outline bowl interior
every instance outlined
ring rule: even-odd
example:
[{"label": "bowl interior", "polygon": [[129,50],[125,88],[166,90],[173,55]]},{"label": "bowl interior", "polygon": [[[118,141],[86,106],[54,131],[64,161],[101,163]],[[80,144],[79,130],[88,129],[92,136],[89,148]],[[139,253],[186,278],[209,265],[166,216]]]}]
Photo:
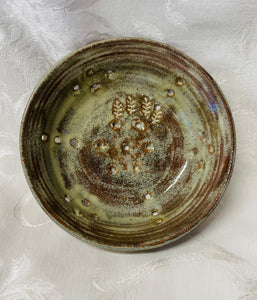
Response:
[{"label": "bowl interior", "polygon": [[216,206],[230,176],[234,153],[234,133],[232,119],[226,103],[221,93],[212,79],[199,65],[173,48],[148,41],[131,39],[100,42],[84,48],[70,56],[56,66],[41,83],[31,99],[25,115],[22,133],[22,155],[29,182],[42,206],[59,224],[78,237],[103,246],[121,249],[140,249],[151,248],[177,238],[198,224]]}]

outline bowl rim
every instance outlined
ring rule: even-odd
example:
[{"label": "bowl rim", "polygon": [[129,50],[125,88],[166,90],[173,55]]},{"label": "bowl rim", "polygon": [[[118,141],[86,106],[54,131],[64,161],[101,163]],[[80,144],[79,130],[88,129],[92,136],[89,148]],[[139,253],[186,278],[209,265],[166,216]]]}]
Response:
[{"label": "bowl rim", "polygon": [[[202,223],[215,209],[220,202],[229,184],[235,164],[236,152],[236,133],[234,119],[230,108],[222,91],[217,83],[207,71],[197,62],[186,54],[172,46],[166,43],[161,42],[146,38],[136,37],[119,37],[117,38],[103,39],[89,43],[71,52],[53,64],[41,78],[32,91],[25,107],[20,124],[19,139],[19,150],[22,167],[27,183],[34,197],[44,211],[50,218],[50,219],[67,232],[73,236],[94,246],[117,252],[136,252],[149,250],[157,248],[162,248],[168,244],[174,242],[188,234]],[[52,74],[66,61],[80,53],[97,46],[115,42],[127,42],[144,43],[166,49],[172,51],[181,56],[186,60],[194,64],[201,73],[209,78],[209,79],[219,92],[226,111],[229,118],[229,123],[231,128],[232,154],[231,162],[227,170],[227,175],[223,181],[222,186],[221,184],[222,189],[214,204],[200,220],[190,227],[184,232],[174,238],[171,238],[153,245],[142,246],[128,245],[124,246],[110,245],[93,240],[90,240],[85,236],[74,231],[72,227],[67,226],[61,222],[57,215],[51,213],[42,202],[31,182],[25,162],[25,158],[23,152],[24,138],[23,134],[24,130],[24,123],[27,118],[29,109],[36,93],[48,78]]]}]

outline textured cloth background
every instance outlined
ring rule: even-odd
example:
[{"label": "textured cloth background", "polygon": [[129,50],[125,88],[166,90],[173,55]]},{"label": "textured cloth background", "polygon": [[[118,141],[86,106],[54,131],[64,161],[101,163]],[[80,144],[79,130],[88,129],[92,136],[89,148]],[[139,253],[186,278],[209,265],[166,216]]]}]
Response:
[{"label": "textured cloth background", "polygon": [[[0,0],[0,299],[22,300],[63,299],[72,300],[97,299],[114,300],[141,299],[216,300],[257,299],[257,90],[257,0],[251,0],[194,0],[78,0]],[[165,42],[183,51],[197,61],[214,77],[221,87],[233,112],[237,131],[237,159],[232,180],[222,201],[213,214],[195,231],[181,240],[163,250],[137,254],[123,254],[113,253],[93,247],[74,238],[62,230],[47,217],[33,198],[24,178],[19,157],[19,128],[22,114],[29,96],[38,81],[51,65],[70,52],[92,41],[119,36],[135,36],[149,38]]]}]

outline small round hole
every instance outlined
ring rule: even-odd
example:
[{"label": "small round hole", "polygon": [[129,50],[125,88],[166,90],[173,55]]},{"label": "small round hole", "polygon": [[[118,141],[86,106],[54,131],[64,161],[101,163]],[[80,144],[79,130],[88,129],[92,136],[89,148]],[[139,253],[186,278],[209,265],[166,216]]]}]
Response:
[{"label": "small round hole", "polygon": [[132,126],[138,131],[144,131],[146,130],[146,126],[145,122],[139,119],[135,119],[133,120],[132,121]]},{"label": "small round hole", "polygon": [[111,78],[113,74],[113,71],[111,70],[107,70],[105,73],[105,77],[107,78]]},{"label": "small round hole", "polygon": [[157,216],[159,212],[157,211],[159,210],[156,209],[152,210],[152,214],[153,216]]},{"label": "small round hole", "polygon": [[80,89],[79,85],[76,85],[73,87],[73,91],[78,91]]},{"label": "small round hole", "polygon": [[90,88],[93,93],[97,91],[100,87],[100,84],[99,83],[95,83],[91,85]]},{"label": "small round hole", "polygon": [[92,219],[97,220],[99,220],[99,216],[97,214],[93,214],[91,215]]},{"label": "small round hole", "polygon": [[86,199],[84,199],[81,201],[84,206],[87,207],[90,205],[90,201]]},{"label": "small round hole", "polygon": [[152,143],[148,142],[144,143],[143,143],[141,147],[144,152],[150,152],[154,151],[154,145]]},{"label": "small round hole", "polygon": [[109,124],[110,128],[115,131],[119,131],[120,130],[122,126],[122,122],[118,119],[116,119],[112,120]]},{"label": "small round hole", "polygon": [[76,138],[74,138],[70,140],[70,144],[73,148],[77,148],[78,146],[79,140]]},{"label": "small round hole", "polygon": [[61,144],[61,140],[59,136],[56,136],[54,139],[55,144]]},{"label": "small round hole", "polygon": [[133,168],[133,172],[136,173],[140,172],[141,169],[139,165],[135,165]]},{"label": "small round hole", "polygon": [[177,86],[182,87],[184,85],[184,81],[183,78],[179,77],[175,79],[177,80],[175,82]]},{"label": "small round hole", "polygon": [[175,94],[174,90],[170,89],[167,91],[168,98],[169,97],[174,97],[175,95]]},{"label": "small round hole", "polygon": [[115,174],[116,172],[116,167],[112,166],[110,166],[109,169],[112,174]]},{"label": "small round hole", "polygon": [[118,122],[116,121],[115,121],[112,123],[113,127],[117,126]]},{"label": "small round hole", "polygon": [[107,147],[106,142],[103,138],[102,140],[98,140],[95,142],[95,146],[97,150],[101,150],[102,151],[106,149]]},{"label": "small round hole", "polygon": [[45,142],[48,140],[48,135],[45,133],[41,135],[41,139],[44,143]]},{"label": "small round hole", "polygon": [[192,149],[193,154],[196,155],[198,153],[198,149],[196,147]]},{"label": "small round hole", "polygon": [[145,196],[145,199],[148,200],[151,198],[151,194],[149,193],[148,192]]},{"label": "small round hole", "polygon": [[112,164],[108,164],[106,167],[106,168],[108,172],[108,173],[113,174],[113,175],[118,173],[118,170],[116,166]]}]

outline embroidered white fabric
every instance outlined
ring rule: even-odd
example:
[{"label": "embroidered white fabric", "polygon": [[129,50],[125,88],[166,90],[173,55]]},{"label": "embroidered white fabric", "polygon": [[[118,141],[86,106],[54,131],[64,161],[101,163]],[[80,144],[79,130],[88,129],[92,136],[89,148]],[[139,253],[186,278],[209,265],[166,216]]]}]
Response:
[{"label": "embroidered white fabric", "polygon": [[[143,299],[214,300],[221,299],[232,300],[239,299],[250,300],[257,299],[257,194],[256,190],[257,174],[257,96],[256,82],[257,74],[257,0],[203,0],[147,0],[0,0],[0,240],[0,299],[11,300],[65,299],[69,300],[100,299]],[[197,229],[181,241],[163,250],[137,254],[118,254],[99,249],[77,240],[50,221],[34,199],[27,185],[21,167],[19,153],[19,128],[22,114],[29,96],[38,81],[51,65],[70,52],[92,41],[119,36],[135,36],[149,38],[165,42],[183,51],[197,61],[214,77],[221,87],[232,110],[237,130],[237,158],[232,180],[222,201],[213,214]]]}]

